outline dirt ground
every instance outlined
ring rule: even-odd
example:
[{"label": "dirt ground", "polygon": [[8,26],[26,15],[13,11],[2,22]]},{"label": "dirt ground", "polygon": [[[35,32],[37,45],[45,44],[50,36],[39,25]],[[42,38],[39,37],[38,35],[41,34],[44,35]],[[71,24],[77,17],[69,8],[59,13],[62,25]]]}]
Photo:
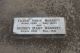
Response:
[{"label": "dirt ground", "polygon": [[[0,0],[0,53],[80,53],[80,7],[79,3],[80,5],[80,0]],[[10,29],[11,27],[12,18],[17,17],[37,17],[35,16],[44,17],[50,16],[57,17],[64,17],[66,21],[66,30],[67,34],[66,34],[67,36],[65,38],[61,39],[24,39],[26,40],[22,39],[12,39],[11,36],[12,35],[10,31],[12,30]]]}]

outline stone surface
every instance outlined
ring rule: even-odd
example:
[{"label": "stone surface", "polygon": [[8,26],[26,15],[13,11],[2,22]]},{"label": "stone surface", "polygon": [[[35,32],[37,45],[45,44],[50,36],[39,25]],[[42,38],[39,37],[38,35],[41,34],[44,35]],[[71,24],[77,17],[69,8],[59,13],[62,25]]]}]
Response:
[{"label": "stone surface", "polygon": [[[12,29],[13,33],[13,34],[17,34],[22,35],[23,34],[24,36],[24,33],[27,37],[27,35],[31,35],[35,36],[33,34],[39,35],[42,34],[58,34],[58,35],[61,34],[66,34],[65,24],[66,26],[65,22],[64,17],[17,17],[19,18],[14,18],[13,24],[14,22],[13,27],[13,31]],[[44,36],[45,35],[43,35],[43,36]],[[56,36],[57,36],[57,35],[56,35]]]},{"label": "stone surface", "polygon": [[[80,9],[79,5],[80,1],[79,0],[75,1],[77,0],[0,0],[0,53],[80,53],[80,35],[79,37],[80,33]],[[24,40],[20,39],[12,39],[11,36],[12,35],[11,32],[11,23],[13,18],[16,17],[26,17],[26,16],[30,17],[37,16],[50,16],[65,17],[66,23],[67,36],[63,39],[28,39]]]}]

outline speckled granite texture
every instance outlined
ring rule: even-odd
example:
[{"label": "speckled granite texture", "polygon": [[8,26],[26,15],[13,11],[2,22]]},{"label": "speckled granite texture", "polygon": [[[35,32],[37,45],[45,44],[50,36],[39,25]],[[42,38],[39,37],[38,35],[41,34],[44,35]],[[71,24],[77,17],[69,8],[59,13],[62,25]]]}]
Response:
[{"label": "speckled granite texture", "polygon": [[[80,0],[0,0],[0,53],[80,53]],[[16,39],[13,39],[9,36],[13,35],[10,33],[11,22],[11,19],[15,17],[32,17],[35,16],[33,17],[38,16],[43,16],[41,17],[48,16],[61,17],[65,17],[66,23],[66,28],[67,34],[66,34],[67,36],[63,39],[28,39],[24,40],[18,39],[20,40]]]}]

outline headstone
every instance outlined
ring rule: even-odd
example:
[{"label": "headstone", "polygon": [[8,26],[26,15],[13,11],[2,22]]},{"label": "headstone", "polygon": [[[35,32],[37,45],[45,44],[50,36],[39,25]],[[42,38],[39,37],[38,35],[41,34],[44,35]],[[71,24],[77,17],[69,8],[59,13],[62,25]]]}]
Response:
[{"label": "headstone", "polygon": [[19,18],[14,18],[13,32],[14,34],[23,35],[28,35],[26,34],[30,35],[28,34],[34,34],[38,35],[39,34],[44,34],[42,35],[47,34],[59,34],[57,35],[62,34],[66,34],[65,24],[65,20],[64,17],[17,17]]}]

